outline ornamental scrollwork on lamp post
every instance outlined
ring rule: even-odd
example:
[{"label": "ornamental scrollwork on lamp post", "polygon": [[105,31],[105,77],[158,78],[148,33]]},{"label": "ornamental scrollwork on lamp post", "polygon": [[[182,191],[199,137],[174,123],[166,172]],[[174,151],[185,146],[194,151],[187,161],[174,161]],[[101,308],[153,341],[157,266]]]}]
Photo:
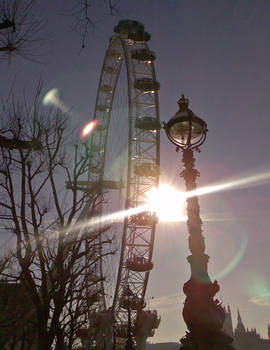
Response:
[{"label": "ornamental scrollwork on lamp post", "polygon": [[[191,254],[187,257],[191,270],[191,278],[183,285],[183,290],[186,296],[183,311],[183,317],[189,331],[181,340],[183,350],[230,350],[234,349],[231,344],[233,339],[222,331],[223,324],[225,319],[225,312],[219,301],[214,298],[220,288],[217,281],[211,282],[207,269],[209,257],[205,252],[205,239],[202,233],[202,222],[200,216],[200,208],[197,196],[191,196],[187,198],[187,224],[189,236],[188,240],[189,248]],[[178,102],[179,108],[178,112],[163,126],[169,139],[176,147],[177,152],[180,148],[182,152],[182,161],[184,169],[180,174],[184,179],[187,192],[196,190],[196,180],[200,173],[194,168],[195,160],[193,152],[195,150],[200,151],[199,148],[205,140],[207,132],[207,127],[206,123],[189,109],[189,101],[183,94]]]}]

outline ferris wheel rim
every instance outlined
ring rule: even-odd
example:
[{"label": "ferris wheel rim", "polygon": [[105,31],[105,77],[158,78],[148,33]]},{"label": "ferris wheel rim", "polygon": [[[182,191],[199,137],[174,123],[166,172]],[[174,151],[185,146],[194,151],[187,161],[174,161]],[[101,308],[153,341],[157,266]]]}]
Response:
[{"label": "ferris wheel rim", "polygon": [[[129,94],[129,121],[132,122],[132,109],[130,99],[131,95],[135,88],[131,83],[130,79],[130,75],[132,74],[129,70],[129,65],[128,65],[130,58],[127,53],[126,46],[127,48],[127,42],[120,36],[121,43],[124,50],[126,67],[127,71],[128,86]],[[159,131],[156,137],[156,147],[157,151],[156,158],[156,164],[160,167],[160,148]],[[129,153],[128,161],[129,161],[127,181],[128,185],[127,192],[129,191],[130,187],[129,185],[131,180],[131,174],[130,176],[131,168],[131,159],[132,155]],[[123,233],[122,245],[121,250],[121,258],[119,264],[119,272],[123,267],[123,256],[125,247],[123,246],[126,244],[123,244],[126,238]],[[156,118],[158,122],[160,121],[159,116],[159,109],[158,96],[156,92],[155,97],[155,106]],[[142,296],[144,298],[149,277],[149,270],[145,275],[144,280],[144,284]],[[155,82],[156,78],[155,70],[152,62],[152,73],[151,77]],[[152,259],[153,252],[154,240],[153,240],[150,249],[150,253],[149,257]],[[115,292],[113,308],[114,309],[115,300],[119,298],[119,294]],[[132,132],[129,136],[129,151],[131,150],[130,141],[132,137]],[[155,225],[152,229],[152,235],[154,239],[155,232]],[[128,195],[127,195],[126,209],[129,209],[128,202]],[[155,185],[157,186],[159,181],[159,177],[157,177]],[[146,43],[144,43],[145,48],[150,51]],[[119,288],[119,279],[117,283],[116,289]],[[128,218],[125,218],[125,225],[127,224]],[[129,132],[131,132],[131,128],[129,128]],[[120,274],[118,271],[118,279]],[[134,60],[133,65],[135,61]]]},{"label": "ferris wheel rim", "polygon": [[[129,109],[129,122],[128,153],[128,164],[126,198],[125,209],[129,208],[129,197],[128,193],[130,190],[132,167],[132,123],[134,122],[133,117],[133,107],[131,99],[131,96],[137,93],[132,80],[136,79],[136,69],[132,69],[132,65],[136,65],[136,60],[131,62],[130,52],[128,52],[130,43],[120,35],[116,35],[111,38],[110,43],[106,51],[99,82],[95,107],[95,112],[94,119],[97,119],[97,111],[99,104],[99,98],[105,70],[109,55],[109,50],[114,47],[113,42],[118,44],[122,51],[123,56],[122,61],[116,68],[116,75],[110,99],[109,118],[112,116],[110,115],[116,88],[123,61],[125,61],[127,76],[128,87]],[[121,252],[118,269],[118,273],[117,282],[115,288],[114,299],[112,308],[115,309],[115,305],[120,297],[119,293],[121,273],[124,268],[124,258],[126,245],[126,237],[128,222],[128,218],[125,218],[123,229]],[[159,129],[155,137],[156,156],[155,163],[159,168],[160,164]],[[104,159],[99,176],[100,181],[104,180],[103,174],[105,165],[108,131],[110,127],[110,120],[106,133],[106,137],[104,155]],[[151,228],[151,240],[149,248],[149,258],[152,260],[155,231],[155,224]],[[159,108],[157,91],[154,92],[154,100],[155,118],[159,123]],[[149,276],[149,270],[145,274],[143,283],[142,296],[144,299]],[[153,62],[151,62],[151,77],[153,81],[156,81],[156,77]],[[141,46],[146,49],[149,50],[147,45],[144,41]],[[159,176],[156,176],[154,182],[158,186]],[[106,306],[104,295],[104,284],[103,287],[103,305]],[[102,272],[102,265],[100,265],[100,268]]]}]

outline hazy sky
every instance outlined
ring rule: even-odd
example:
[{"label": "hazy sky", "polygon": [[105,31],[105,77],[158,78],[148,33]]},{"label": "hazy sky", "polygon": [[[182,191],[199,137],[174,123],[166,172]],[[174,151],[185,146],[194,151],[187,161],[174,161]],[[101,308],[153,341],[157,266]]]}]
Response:
[{"label": "hazy sky", "polygon": [[[270,143],[270,69],[270,2],[261,0],[154,0],[120,1],[119,16],[100,16],[93,33],[89,35],[84,49],[80,50],[80,39],[71,28],[73,19],[63,16],[63,5],[72,1],[40,1],[40,12],[48,15],[40,65],[18,58],[8,64],[1,61],[0,68],[1,85],[0,95],[5,96],[15,76],[18,90],[23,88],[28,92],[33,91],[41,75],[46,89],[58,88],[65,106],[73,108],[73,119],[79,128],[93,116],[97,87],[105,51],[115,26],[120,19],[130,18],[142,22],[151,34],[149,46],[157,55],[155,66],[157,78],[161,85],[159,96],[161,120],[167,121],[177,110],[177,100],[183,92],[190,100],[190,108],[207,122],[209,132],[200,154],[196,154],[196,167],[201,173],[197,186],[204,186],[233,180],[270,171],[269,157]],[[239,308],[244,322],[248,328],[255,328],[266,337],[267,325],[270,321],[270,219],[270,183],[269,178],[263,183],[254,182],[244,188],[235,187],[227,191],[204,195],[200,200],[203,229],[206,240],[206,253],[210,256],[209,273],[212,278],[217,278],[222,290],[217,297],[232,308],[234,325]],[[163,320],[152,341],[178,341],[185,333],[186,328],[181,316],[184,297],[182,290],[183,283],[190,278],[189,265],[185,259],[188,254],[187,241],[188,236],[185,223],[171,224],[158,224],[153,260],[155,265],[150,278],[147,293],[150,307],[157,309]],[[180,188],[184,188],[183,179],[178,176],[181,170],[181,153],[177,154],[163,132],[161,138],[161,164],[163,171],[162,179],[170,181]]]}]

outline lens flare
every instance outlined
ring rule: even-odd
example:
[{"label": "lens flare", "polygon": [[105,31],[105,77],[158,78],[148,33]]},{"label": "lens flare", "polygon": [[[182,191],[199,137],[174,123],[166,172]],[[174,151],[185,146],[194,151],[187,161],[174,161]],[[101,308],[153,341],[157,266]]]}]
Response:
[{"label": "lens flare", "polygon": [[54,89],[49,90],[44,97],[42,101],[43,104],[46,105],[53,105],[58,106],[60,104],[59,93],[58,89],[56,88],[52,88]]},{"label": "lens flare", "polygon": [[46,93],[42,100],[43,105],[48,106],[53,106],[60,109],[63,113],[67,113],[70,112],[70,109],[66,106],[64,104],[61,100],[59,96],[59,91],[57,88],[53,88]]},{"label": "lens flare", "polygon": [[230,273],[237,265],[240,261],[245,253],[248,241],[246,236],[238,231],[240,242],[237,244],[238,246],[237,252],[235,254],[232,258],[230,262],[220,271],[215,275],[212,277],[215,279],[220,280]]},{"label": "lens flare", "polygon": [[270,306],[270,292],[269,283],[267,283],[263,277],[264,276],[259,276],[256,274],[257,275],[249,276],[246,282],[246,288],[245,293],[250,297],[249,300],[250,302],[255,304],[259,306]]},{"label": "lens flare", "polygon": [[88,136],[94,131],[97,126],[98,126],[99,122],[98,120],[93,120],[91,121],[84,126],[81,132],[80,136],[82,139]]},{"label": "lens flare", "polygon": [[268,292],[260,294],[251,298],[249,301],[257,305],[262,306],[270,306],[270,291],[268,291]]}]

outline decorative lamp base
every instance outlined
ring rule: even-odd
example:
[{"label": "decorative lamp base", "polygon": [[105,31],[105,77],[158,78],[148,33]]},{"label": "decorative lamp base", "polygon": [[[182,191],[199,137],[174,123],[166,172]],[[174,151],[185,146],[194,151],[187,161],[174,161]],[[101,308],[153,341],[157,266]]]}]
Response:
[{"label": "decorative lamp base", "polygon": [[223,324],[225,319],[225,312],[219,300],[213,298],[220,288],[217,281],[204,283],[191,278],[189,281],[184,284],[183,290],[187,297],[186,298],[183,311],[183,318],[189,330],[184,337],[180,340],[183,345],[180,350],[234,350],[234,348],[231,344],[234,340],[222,331]]}]

